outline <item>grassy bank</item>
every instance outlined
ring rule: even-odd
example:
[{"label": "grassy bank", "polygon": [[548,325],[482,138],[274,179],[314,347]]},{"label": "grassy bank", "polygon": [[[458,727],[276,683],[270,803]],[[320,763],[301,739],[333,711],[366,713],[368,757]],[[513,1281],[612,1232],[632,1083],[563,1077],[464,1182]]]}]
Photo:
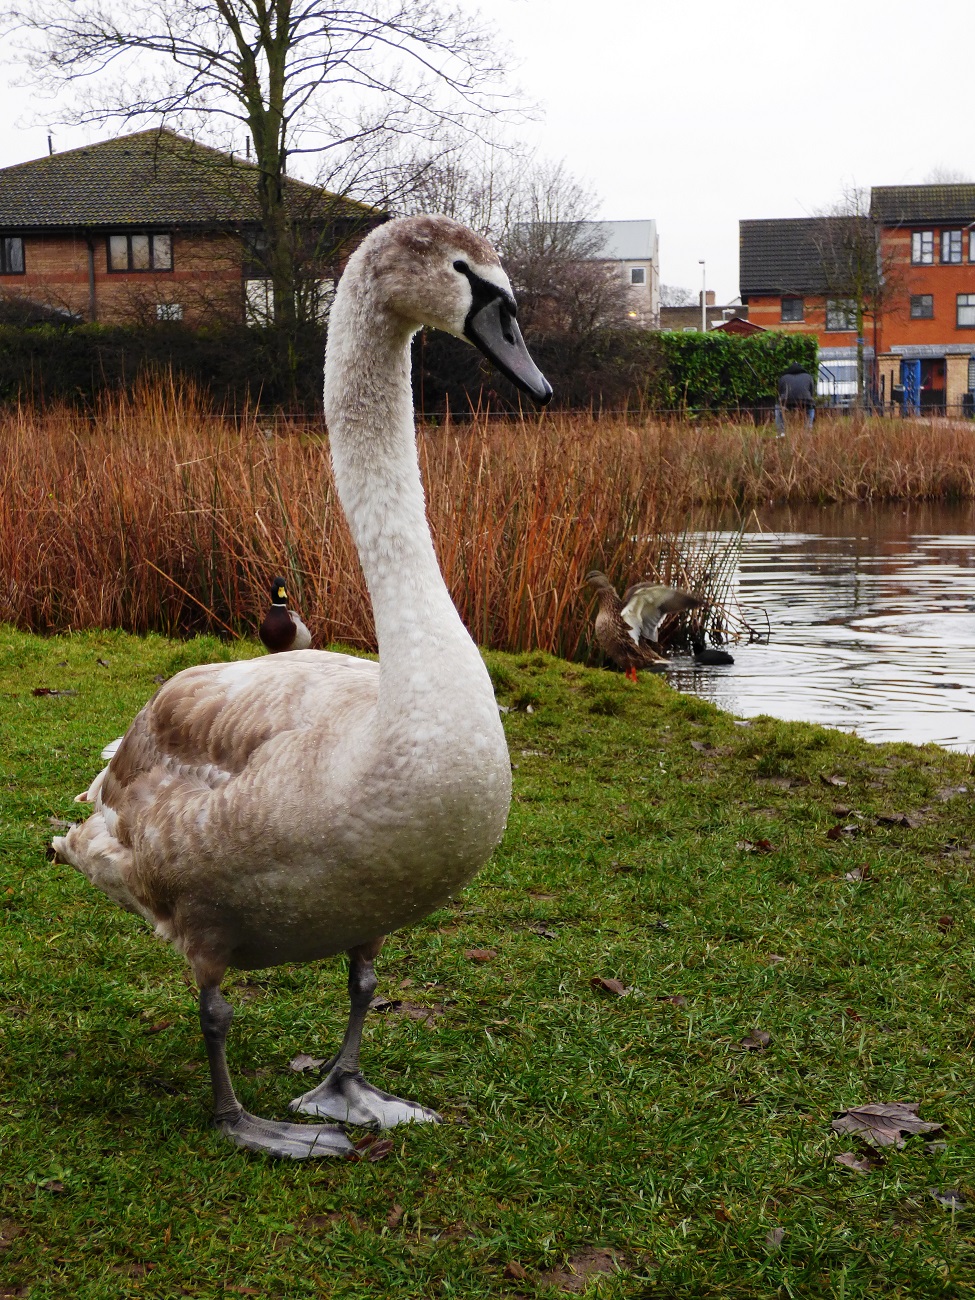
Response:
[{"label": "grassy bank", "polygon": [[[726,561],[686,535],[719,510],[758,508],[773,502],[969,498],[975,497],[975,427],[887,421],[822,420],[811,433],[797,428],[783,441],[752,425],[674,423],[552,414],[529,422],[494,421],[427,429],[420,437],[420,455],[440,563],[459,609],[482,643],[503,650],[545,649],[567,658],[585,657],[589,641],[589,604],[578,592],[587,569],[601,567],[621,581],[650,574],[721,598]],[[94,422],[67,410],[0,413],[0,618],[36,632],[124,625],[131,632],[251,631],[261,618],[272,572],[283,571],[318,640],[372,646],[372,621],[356,558],[335,498],[323,429],[280,426],[277,437],[254,418],[234,427],[209,415],[190,400],[155,390],[105,408]]]},{"label": "grassy bank", "polygon": [[[442,1109],[443,1127],[394,1133],[392,1153],[379,1162],[276,1165],[233,1151],[207,1129],[208,1087],[193,998],[179,958],[65,867],[44,860],[50,817],[73,817],[102,745],[121,731],[158,678],[202,659],[255,653],[253,645],[90,634],[41,640],[8,629],[0,632],[3,976],[0,985],[0,1294],[40,1299],[249,1295],[362,1299],[560,1295],[579,1283],[568,1263],[617,1258],[619,1271],[592,1277],[593,1294],[615,1298],[962,1297],[975,1291],[970,1212],[945,1210],[928,1189],[972,1194],[972,903],[970,760],[931,747],[869,746],[848,735],[761,718],[745,726],[651,677],[639,684],[537,655],[489,657],[515,763],[515,804],[502,849],[461,900],[390,942],[381,962],[382,991],[394,1005],[370,1016],[363,1061],[373,1080]],[[247,1107],[277,1116],[310,1079],[287,1068],[297,1052],[325,1057],[344,1027],[344,974],[338,962],[235,976],[228,991],[239,1008],[229,1051]],[[929,1154],[917,1136],[865,1174],[835,1164],[836,1154],[865,1148],[830,1131],[834,1113],[854,1104],[916,1100],[945,1145]],[[772,1036],[763,1050],[740,1045],[756,1026]],[[627,995],[591,984],[619,980]]]}]

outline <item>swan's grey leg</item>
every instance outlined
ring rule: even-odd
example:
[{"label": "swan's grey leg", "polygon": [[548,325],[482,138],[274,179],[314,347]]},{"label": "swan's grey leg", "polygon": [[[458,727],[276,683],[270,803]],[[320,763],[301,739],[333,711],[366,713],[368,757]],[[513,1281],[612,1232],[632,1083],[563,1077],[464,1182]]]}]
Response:
[{"label": "swan's grey leg", "polygon": [[380,939],[349,951],[349,980],[350,1016],[341,1048],[322,1084],[291,1102],[291,1109],[305,1114],[321,1116],[371,1128],[387,1128],[409,1122],[439,1122],[440,1117],[437,1113],[414,1102],[402,1099],[377,1089],[364,1079],[358,1066],[362,1032],[367,1012],[377,984],[373,961],[384,940]]},{"label": "swan's grey leg", "polygon": [[313,1156],[343,1156],[353,1151],[353,1147],[339,1127],[332,1125],[306,1125],[276,1122],[253,1116],[244,1111],[235,1095],[226,1061],[226,1039],[233,1017],[233,1010],[216,985],[201,987],[199,1000],[201,1025],[209,1062],[214,1102],[214,1126],[238,1146],[273,1156],[301,1159]]}]

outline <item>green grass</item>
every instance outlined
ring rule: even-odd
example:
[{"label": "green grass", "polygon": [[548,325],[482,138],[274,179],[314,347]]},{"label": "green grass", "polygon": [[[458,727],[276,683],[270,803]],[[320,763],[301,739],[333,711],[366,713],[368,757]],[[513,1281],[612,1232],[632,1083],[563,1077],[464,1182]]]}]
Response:
[{"label": "green grass", "polygon": [[[940,1208],[929,1187],[973,1190],[971,800],[946,788],[969,783],[970,760],[932,747],[871,746],[837,732],[760,718],[745,726],[649,676],[639,683],[539,656],[489,656],[509,735],[516,784],[512,817],[501,851],[457,904],[390,940],[381,960],[381,992],[444,1009],[433,1025],[390,1012],[369,1017],[363,1063],[373,1081],[442,1110],[444,1126],[394,1132],[394,1151],[382,1162],[277,1164],[233,1150],[207,1127],[209,1091],[193,996],[181,959],[69,869],[45,860],[51,817],[72,818],[104,743],[120,733],[160,676],[205,659],[255,654],[254,645],[89,634],[44,640],[0,629],[0,962],[0,1297],[214,1296],[408,1298],[561,1295],[547,1276],[588,1247],[617,1251],[623,1270],[591,1284],[600,1297],[956,1297],[975,1293],[972,1218]],[[227,989],[238,1008],[229,1054],[245,1106],[278,1117],[309,1082],[286,1067],[298,1051],[326,1056],[345,1024],[344,969],[340,961],[233,976]],[[945,1151],[929,1155],[918,1137],[867,1176],[840,1168],[833,1157],[857,1146],[830,1133],[832,1113],[851,1104],[916,1099],[923,1117],[944,1123]],[[767,1051],[749,1054],[737,1044],[756,1025],[773,1035]],[[618,999],[590,987],[592,977],[619,978],[631,991]],[[920,814],[915,828],[874,821],[887,813]],[[496,948],[493,962],[465,960],[468,948]],[[861,825],[860,834],[827,838],[835,825]],[[76,695],[33,696],[35,687],[75,690]],[[860,884],[843,877],[865,863],[871,872]],[[779,1250],[765,1244],[775,1227],[786,1231]]]}]

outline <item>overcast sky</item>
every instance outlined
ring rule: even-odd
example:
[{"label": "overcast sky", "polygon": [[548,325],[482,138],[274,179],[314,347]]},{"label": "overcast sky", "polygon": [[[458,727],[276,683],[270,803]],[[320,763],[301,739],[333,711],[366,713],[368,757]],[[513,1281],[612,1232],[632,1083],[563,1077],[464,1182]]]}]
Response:
[{"label": "overcast sky", "polygon": [[[809,215],[838,198],[845,186],[921,182],[936,166],[975,177],[975,135],[970,97],[975,76],[975,2],[969,0],[820,0],[814,5],[792,6],[777,0],[495,0],[476,6],[497,25],[515,53],[514,80],[544,109],[542,121],[518,132],[551,158],[560,158],[600,196],[602,218],[656,218],[660,235],[662,280],[696,290],[701,286],[699,259],[706,259],[708,284],[723,302],[737,295],[737,223],[740,218]],[[29,91],[12,87],[18,73],[8,65],[1,100],[6,128],[0,139],[0,167],[41,155],[47,149],[45,127],[24,124],[36,108]],[[109,134],[56,132],[55,147],[64,148]]]}]

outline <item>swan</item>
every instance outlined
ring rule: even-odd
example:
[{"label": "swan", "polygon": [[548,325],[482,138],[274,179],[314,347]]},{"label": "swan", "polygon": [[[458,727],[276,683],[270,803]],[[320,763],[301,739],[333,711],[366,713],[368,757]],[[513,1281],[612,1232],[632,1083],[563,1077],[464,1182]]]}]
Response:
[{"label": "swan", "polygon": [[596,639],[606,656],[619,667],[624,669],[629,680],[637,682],[637,670],[663,671],[668,662],[657,652],[656,633],[665,615],[700,607],[707,603],[702,598],[678,589],[646,581],[634,584],[627,589],[621,599],[604,573],[593,569],[586,576],[585,583],[595,589],[599,602],[595,626]]},{"label": "swan", "polygon": [[283,578],[274,578],[271,585],[271,605],[260,626],[258,635],[268,652],[273,654],[308,649],[311,645],[311,634],[298,613],[288,608],[286,586]]},{"label": "swan", "polygon": [[[375,616],[379,663],[314,649],[190,668],[169,679],[144,707],[82,799],[94,803],[90,817],[53,841],[56,859],[71,864],[118,905],[145,918],[188,962],[198,983],[200,1019],[212,1082],[214,1126],[239,1147],[276,1156],[348,1155],[352,1149],[342,1123],[380,1127],[440,1119],[434,1111],[375,1088],[359,1072],[362,1025],[376,985],[374,961],[388,932],[421,919],[456,893],[486,861],[502,836],[510,803],[510,762],[490,678],[447,592],[432,545],[417,459],[410,381],[410,338],[423,323],[468,339],[540,404],[553,392],[524,347],[508,280],[491,245],[452,219],[418,216],[392,221],[371,232],[348,261],[332,308],[326,355],[325,406],[337,490],[357,548]],[[339,1123],[282,1123],[247,1114],[235,1096],[225,1053],[233,1009],[219,989],[226,971],[317,960],[341,952],[348,953],[350,1013],[343,1042],[322,1083],[291,1103],[291,1110]]]}]

